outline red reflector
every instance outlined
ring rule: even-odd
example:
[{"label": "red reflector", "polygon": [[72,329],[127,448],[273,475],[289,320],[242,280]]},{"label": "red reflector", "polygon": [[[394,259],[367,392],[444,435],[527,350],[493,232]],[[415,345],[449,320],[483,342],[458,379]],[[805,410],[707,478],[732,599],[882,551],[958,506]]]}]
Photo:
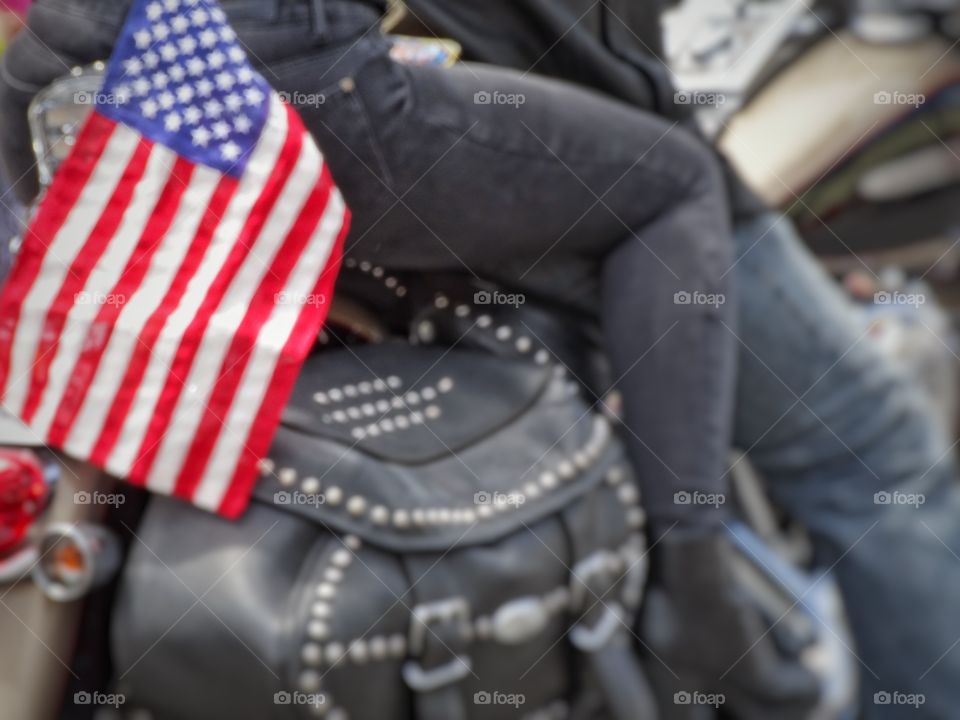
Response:
[{"label": "red reflector", "polygon": [[31,452],[26,450],[0,449],[0,556],[11,553],[22,544],[31,526],[46,505],[49,491],[39,459]]}]

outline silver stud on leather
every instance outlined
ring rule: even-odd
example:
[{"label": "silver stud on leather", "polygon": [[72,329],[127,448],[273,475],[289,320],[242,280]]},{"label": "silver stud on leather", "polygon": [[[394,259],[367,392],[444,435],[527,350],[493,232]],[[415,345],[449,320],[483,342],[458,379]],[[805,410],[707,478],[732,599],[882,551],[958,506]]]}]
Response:
[{"label": "silver stud on leather", "polygon": [[361,496],[357,495],[350,498],[347,502],[346,509],[353,516],[358,517],[364,514],[366,510],[367,504],[366,500]]},{"label": "silver stud on leather", "polygon": [[343,491],[337,486],[331,486],[326,490],[325,497],[325,503],[331,506],[337,506],[342,502],[343,496]]},{"label": "silver stud on leather", "polygon": [[319,665],[322,660],[323,652],[321,647],[314,643],[308,643],[301,648],[301,656],[304,663],[313,666]]},{"label": "silver stud on leather", "polygon": [[281,468],[277,475],[279,483],[285,487],[289,487],[295,484],[297,480],[297,471],[293,468]]},{"label": "silver stud on leather", "polygon": [[375,525],[382,526],[388,524],[390,517],[390,512],[384,505],[377,505],[371,509],[370,514],[371,522]]}]

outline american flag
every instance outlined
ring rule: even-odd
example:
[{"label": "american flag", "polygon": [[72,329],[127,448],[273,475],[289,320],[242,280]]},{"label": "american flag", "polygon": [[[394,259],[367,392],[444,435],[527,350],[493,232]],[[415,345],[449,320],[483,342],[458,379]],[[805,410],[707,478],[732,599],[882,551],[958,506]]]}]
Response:
[{"label": "american flag", "polygon": [[350,215],[319,151],[300,118],[251,66],[222,10],[209,0],[134,0],[93,109],[34,216],[0,300],[0,383],[3,404],[52,446],[153,491],[176,496],[233,518],[243,511],[296,376],[325,319]]}]

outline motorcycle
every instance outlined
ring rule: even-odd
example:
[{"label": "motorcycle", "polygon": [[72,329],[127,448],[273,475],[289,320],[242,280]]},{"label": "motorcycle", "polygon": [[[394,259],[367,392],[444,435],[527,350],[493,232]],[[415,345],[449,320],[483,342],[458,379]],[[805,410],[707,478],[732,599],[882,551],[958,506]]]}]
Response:
[{"label": "motorcycle", "polygon": [[[0,624],[0,708],[10,718],[331,718],[602,718],[711,717],[722,711],[722,700],[686,689],[664,700],[650,684],[632,628],[646,586],[645,514],[621,443],[617,406],[594,329],[563,312],[462,277],[404,274],[347,259],[332,313],[289,403],[249,511],[235,524],[127,485],[30,442],[29,430],[11,421],[0,465]],[[731,531],[738,552],[737,577],[770,623],[778,648],[805,663],[821,679],[821,701],[812,718],[845,720],[855,715],[856,669],[839,593],[829,573],[811,566],[802,533],[785,530],[744,457],[734,464],[738,523]],[[78,68],[35,98],[30,117],[42,183],[48,183],[89,108],[76,102],[98,90],[104,66]]]}]

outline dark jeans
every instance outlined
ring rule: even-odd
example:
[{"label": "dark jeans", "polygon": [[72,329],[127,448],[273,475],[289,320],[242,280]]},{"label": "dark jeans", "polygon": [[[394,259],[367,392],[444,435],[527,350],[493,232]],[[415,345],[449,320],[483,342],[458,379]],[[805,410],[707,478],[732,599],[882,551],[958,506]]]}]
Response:
[{"label": "dark jeans", "polygon": [[[376,33],[377,14],[362,4],[329,0],[320,14],[308,2],[225,6],[252,58],[276,89],[290,93],[321,148],[355,218],[346,254],[392,269],[460,270],[591,311],[601,318],[613,369],[625,399],[628,438],[655,528],[681,522],[718,524],[721,514],[708,506],[675,504],[675,491],[724,492],[724,463],[731,434],[735,352],[732,276],[733,243],[721,172],[711,150],[676,125],[572,86],[487,67],[466,66],[451,70],[401,66],[388,59],[386,42]],[[110,32],[101,21],[85,47],[75,24],[58,26],[44,14],[34,25],[49,28],[44,45],[69,48],[74,58],[91,61],[106,51]],[[47,57],[48,81],[63,71],[32,36],[10,52],[8,74],[29,73],[37,83],[37,52]],[[86,16],[117,11],[99,0],[78,0],[71,6],[86,9]],[[5,116],[24,105],[4,97]],[[37,16],[65,2],[43,2]]]}]

